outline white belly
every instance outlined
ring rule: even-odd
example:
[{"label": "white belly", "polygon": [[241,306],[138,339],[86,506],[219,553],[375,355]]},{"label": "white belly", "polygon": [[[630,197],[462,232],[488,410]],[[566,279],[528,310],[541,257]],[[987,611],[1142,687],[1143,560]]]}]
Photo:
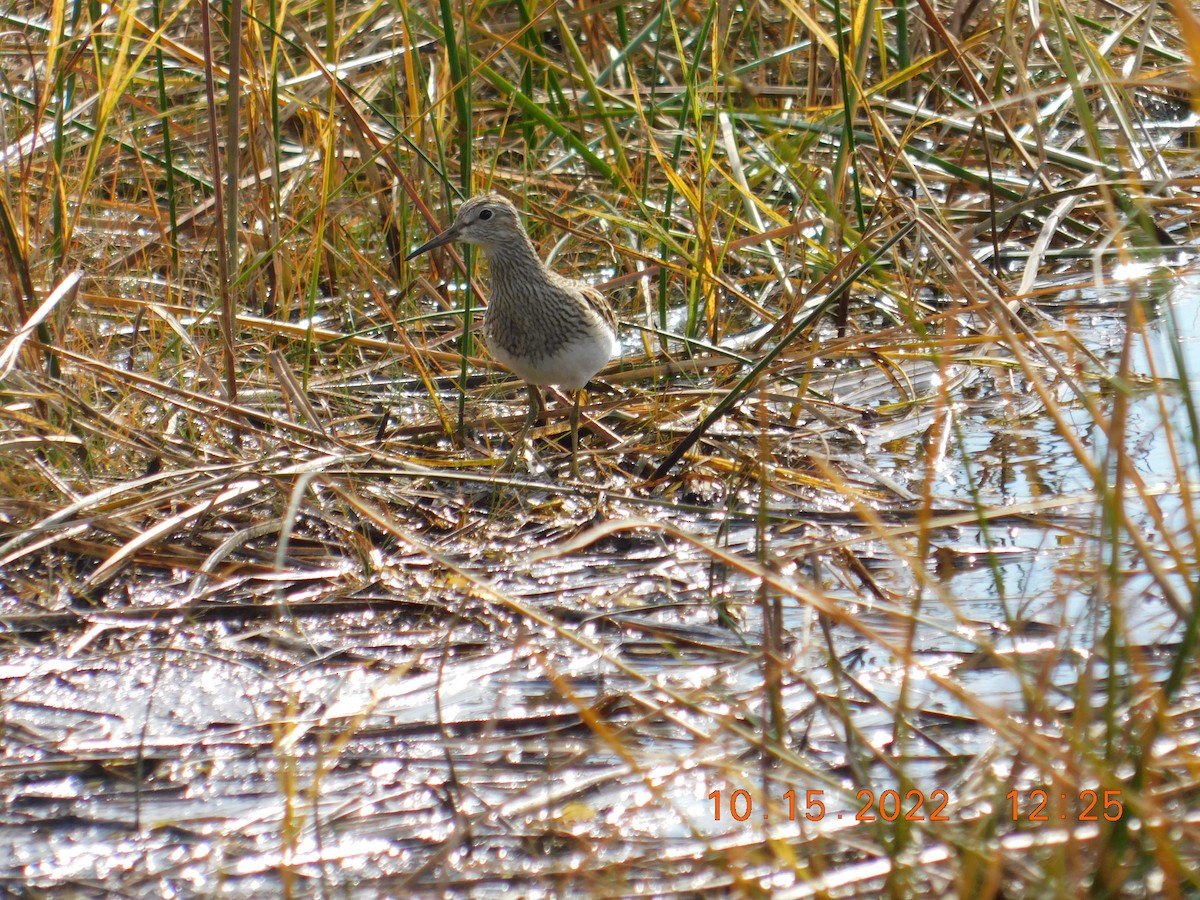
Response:
[{"label": "white belly", "polygon": [[556,352],[535,356],[515,355],[509,352],[496,340],[489,341],[489,350],[495,359],[527,383],[537,385],[556,385],[572,390],[581,388],[615,356],[619,353],[619,345],[612,335],[598,329],[569,343]]}]

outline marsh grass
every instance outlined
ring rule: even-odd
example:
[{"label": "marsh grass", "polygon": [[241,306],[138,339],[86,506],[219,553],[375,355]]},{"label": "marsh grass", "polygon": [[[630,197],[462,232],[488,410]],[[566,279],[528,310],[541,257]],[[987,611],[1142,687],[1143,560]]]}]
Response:
[{"label": "marsh grass", "polygon": [[[1197,160],[1187,115],[1196,29],[1153,5],[915,6],[458,4],[202,6],[153,2],[142,6],[3,8],[0,231],[8,290],[0,314],[0,616],[9,663],[3,689],[4,885],[68,892],[75,888],[284,894],[701,891],[818,895],[1192,895],[1200,885],[1196,751],[1200,431],[1179,292],[1191,290]],[[473,336],[487,276],[453,250],[406,265],[405,251],[448,220],[463,196],[500,189],[520,204],[543,256],[607,288],[623,322],[624,355],[588,397],[585,481],[566,480],[567,404],[552,401],[524,471],[499,472],[525,400]],[[72,864],[21,830],[69,813],[94,863]],[[1154,471],[1143,454],[1148,408],[1158,412]],[[1137,265],[1146,273],[1136,288],[1114,276]]]}]

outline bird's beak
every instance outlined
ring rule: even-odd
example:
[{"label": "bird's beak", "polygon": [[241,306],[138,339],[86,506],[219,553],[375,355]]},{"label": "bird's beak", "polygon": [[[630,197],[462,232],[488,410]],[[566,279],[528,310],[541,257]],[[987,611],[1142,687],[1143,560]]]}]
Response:
[{"label": "bird's beak", "polygon": [[459,228],[456,226],[452,226],[412,251],[405,259],[407,261],[426,252],[451,242],[457,239],[459,235]]}]

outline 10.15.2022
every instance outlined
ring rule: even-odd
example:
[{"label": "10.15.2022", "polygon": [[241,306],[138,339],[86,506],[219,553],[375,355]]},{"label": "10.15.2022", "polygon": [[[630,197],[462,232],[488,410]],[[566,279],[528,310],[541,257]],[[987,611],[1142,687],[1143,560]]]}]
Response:
[{"label": "10.15.2022", "polygon": [[[902,799],[898,790],[888,789],[878,793],[869,789],[858,790],[855,801],[862,805],[855,811],[831,811],[827,809],[823,789],[811,789],[800,793],[793,788],[780,795],[781,809],[771,810],[771,804],[763,804],[762,819],[767,822],[772,814],[787,821],[804,819],[815,823],[829,817],[838,819],[851,818],[861,822],[892,821],[902,818],[906,821],[950,821],[945,812],[950,800],[948,792],[942,789],[931,791],[927,798],[923,790],[909,789]],[[754,815],[754,798],[748,790],[742,789],[727,792],[717,789],[707,796],[713,803],[714,821],[719,821],[726,812],[736,821],[746,821]]]}]

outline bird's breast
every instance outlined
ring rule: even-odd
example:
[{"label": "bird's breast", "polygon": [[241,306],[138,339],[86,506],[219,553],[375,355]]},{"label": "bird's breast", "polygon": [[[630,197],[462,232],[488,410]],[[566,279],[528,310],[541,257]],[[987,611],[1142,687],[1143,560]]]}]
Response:
[{"label": "bird's breast", "polygon": [[542,302],[536,297],[522,301],[493,297],[484,316],[484,335],[493,357],[528,383],[539,385],[557,385],[570,389],[580,389],[616,355],[619,349],[615,333],[581,298],[572,297],[570,302]]}]

